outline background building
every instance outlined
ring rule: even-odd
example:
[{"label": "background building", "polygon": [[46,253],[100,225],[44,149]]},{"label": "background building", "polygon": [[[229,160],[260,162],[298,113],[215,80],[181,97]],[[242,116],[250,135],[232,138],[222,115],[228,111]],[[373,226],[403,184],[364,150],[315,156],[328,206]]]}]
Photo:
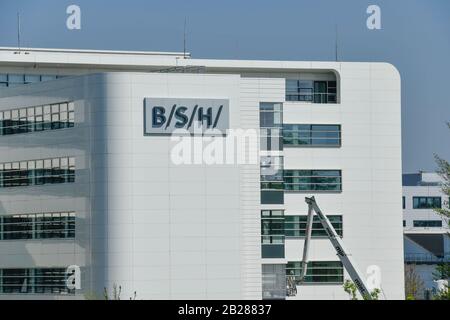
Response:
[{"label": "background building", "polygon": [[404,242],[405,258],[405,263],[412,265],[424,283],[423,294],[423,298],[427,298],[436,291],[435,274],[437,264],[450,263],[450,239],[448,219],[437,214],[433,208],[439,208],[448,207],[449,203],[448,196],[442,192],[442,179],[437,173],[423,172],[412,174],[403,174],[403,181]]},{"label": "background building", "polygon": [[[123,298],[136,293],[142,299],[253,299],[286,297],[286,275],[298,280],[307,207],[304,201],[305,196],[315,195],[320,206],[333,222],[363,273],[371,265],[379,266],[382,273],[382,292],[386,299],[404,299],[403,248],[401,221],[401,152],[400,77],[393,65],[382,63],[246,61],[194,59],[175,53],[27,49],[20,51],[0,48],[0,87],[0,109],[2,133],[0,137],[0,169],[2,173],[0,193],[1,236],[0,243],[0,297],[80,298],[99,293],[115,284],[123,286]],[[200,101],[227,100],[228,128],[255,129],[262,133],[254,149],[260,155],[260,163],[229,165],[174,165],[170,160],[171,142],[169,135],[145,135],[144,100],[149,99],[196,99]],[[311,261],[306,284],[293,299],[346,299],[342,285],[347,276],[329,241],[323,237],[323,231],[316,223],[311,249]],[[66,267],[77,264],[82,269],[82,290],[69,290],[65,287]]]}]

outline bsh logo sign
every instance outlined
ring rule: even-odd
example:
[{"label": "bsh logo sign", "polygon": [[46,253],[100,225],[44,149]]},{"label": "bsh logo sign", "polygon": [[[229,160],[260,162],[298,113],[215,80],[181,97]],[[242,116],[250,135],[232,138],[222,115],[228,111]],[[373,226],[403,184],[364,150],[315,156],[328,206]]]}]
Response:
[{"label": "bsh logo sign", "polygon": [[163,98],[145,98],[144,103],[144,135],[160,134],[167,135],[185,130],[191,134],[195,134],[200,133],[207,134],[208,130],[221,131],[224,135],[229,127],[229,101],[225,99],[195,99],[185,98],[181,99]]}]

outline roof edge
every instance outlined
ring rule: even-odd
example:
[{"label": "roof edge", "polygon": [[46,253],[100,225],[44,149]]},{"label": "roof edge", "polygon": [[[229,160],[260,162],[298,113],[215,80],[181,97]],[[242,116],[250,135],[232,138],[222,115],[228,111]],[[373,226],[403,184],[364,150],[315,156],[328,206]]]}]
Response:
[{"label": "roof edge", "polygon": [[102,50],[80,49],[70,49],[48,48],[36,48],[20,47],[22,48],[14,47],[0,47],[0,51],[10,51],[33,52],[39,52],[62,53],[70,53],[103,54],[125,54],[144,55],[148,55],[153,56],[151,55],[183,56],[189,57],[192,55],[188,52],[185,53],[181,52],[170,52],[148,51],[138,51],[116,50]]}]

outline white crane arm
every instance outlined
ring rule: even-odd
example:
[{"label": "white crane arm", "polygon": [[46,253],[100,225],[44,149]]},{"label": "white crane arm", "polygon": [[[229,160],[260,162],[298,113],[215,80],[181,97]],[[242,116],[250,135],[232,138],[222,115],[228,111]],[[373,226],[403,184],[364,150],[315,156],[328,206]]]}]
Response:
[{"label": "white crane arm", "polygon": [[308,205],[308,212],[307,225],[305,237],[305,242],[303,251],[302,270],[300,278],[300,283],[303,283],[307,270],[307,266],[309,254],[309,249],[311,237],[313,220],[313,212],[317,214],[318,218],[326,232],[327,236],[335,249],[339,258],[361,295],[366,299],[373,299],[361,273],[357,268],[355,263],[345,247],[342,240],[327,217],[321,211],[316,202],[314,197],[310,198],[306,197],[305,200]]}]

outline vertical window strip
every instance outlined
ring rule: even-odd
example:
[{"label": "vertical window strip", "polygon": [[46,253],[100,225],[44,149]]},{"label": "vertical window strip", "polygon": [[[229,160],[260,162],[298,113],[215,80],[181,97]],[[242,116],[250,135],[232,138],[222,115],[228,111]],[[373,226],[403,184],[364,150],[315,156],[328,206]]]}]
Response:
[{"label": "vertical window strip", "polygon": [[283,244],[285,239],[284,222],[284,210],[261,210],[261,238],[262,244]]}]

